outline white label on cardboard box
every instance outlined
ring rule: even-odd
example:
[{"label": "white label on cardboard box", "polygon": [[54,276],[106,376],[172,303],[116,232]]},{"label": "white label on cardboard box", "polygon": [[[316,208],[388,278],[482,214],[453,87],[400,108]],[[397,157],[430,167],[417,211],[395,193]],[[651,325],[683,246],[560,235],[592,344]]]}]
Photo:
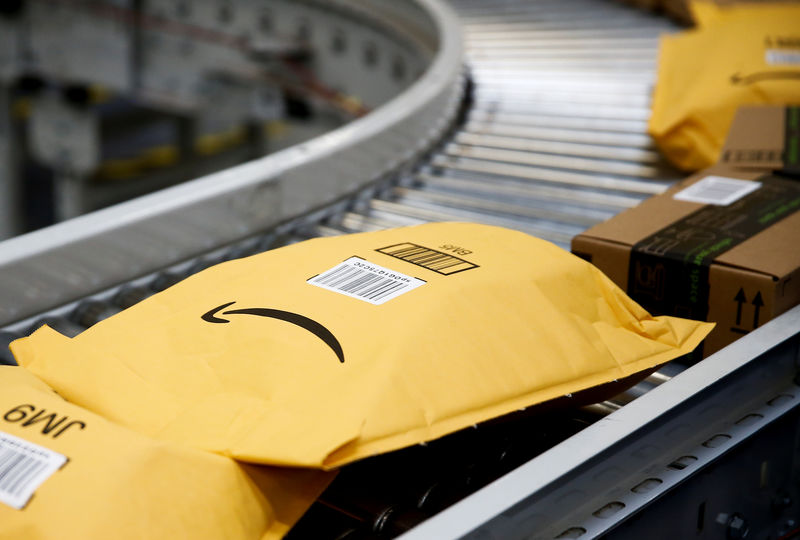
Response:
[{"label": "white label on cardboard box", "polygon": [[768,65],[800,65],[800,49],[768,49],[765,53],[765,60]]},{"label": "white label on cardboard box", "polygon": [[0,431],[0,502],[19,510],[25,506],[38,487],[43,483],[55,472],[63,466],[67,459],[64,455],[28,441]]},{"label": "white label on cardboard box", "polygon": [[706,176],[705,178],[674,194],[673,198],[677,200],[722,206],[726,206],[738,200],[761,187],[761,182],[717,176]]},{"label": "white label on cardboard box", "polygon": [[310,284],[332,291],[365,301],[375,305],[379,305],[408,292],[427,282],[366,261],[358,257],[351,257],[331,269],[308,280]]}]

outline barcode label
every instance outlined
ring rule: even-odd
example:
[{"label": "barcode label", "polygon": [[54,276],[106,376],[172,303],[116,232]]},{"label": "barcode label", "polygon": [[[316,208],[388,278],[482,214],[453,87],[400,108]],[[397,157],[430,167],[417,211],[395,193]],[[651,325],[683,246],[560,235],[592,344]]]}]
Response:
[{"label": "barcode label", "polygon": [[673,195],[674,199],[692,202],[722,206],[726,206],[738,200],[761,187],[761,182],[752,181],[716,176],[708,176]]},{"label": "barcode label", "polygon": [[794,49],[770,49],[765,51],[765,60],[768,65],[800,65],[800,50]]},{"label": "barcode label", "polygon": [[63,466],[67,459],[64,455],[6,433],[0,431],[0,502],[17,509],[22,509],[27,503],[38,487],[49,478],[52,474]]},{"label": "barcode label", "polygon": [[411,243],[402,243],[377,249],[376,251],[422,267],[444,275],[449,275],[479,267],[478,265],[446,253],[422,246]]},{"label": "barcode label", "polygon": [[375,305],[379,305],[408,292],[424,284],[425,281],[370,263],[358,257],[351,257],[333,268],[308,280],[310,284],[368,302]]}]

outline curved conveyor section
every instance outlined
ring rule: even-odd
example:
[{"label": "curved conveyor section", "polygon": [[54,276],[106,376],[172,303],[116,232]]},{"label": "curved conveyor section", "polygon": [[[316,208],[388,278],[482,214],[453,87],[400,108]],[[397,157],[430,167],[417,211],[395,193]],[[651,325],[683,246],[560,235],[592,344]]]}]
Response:
[{"label": "curved conveyor section", "polygon": [[[351,16],[354,25],[362,21],[390,36],[407,39],[407,48],[425,56],[425,45],[432,46],[430,63],[420,79],[404,92],[358,120],[298,146],[172,188],[0,243],[0,325],[7,325],[184,260],[266,231],[278,224],[347,197],[416,164],[453,123],[463,91],[461,29],[451,8],[433,0],[378,1],[338,0],[330,4],[311,2],[288,3],[293,10],[303,6],[320,18],[335,8],[338,16]],[[366,66],[348,91],[358,96],[360,85],[368,89],[372,75]]]}]

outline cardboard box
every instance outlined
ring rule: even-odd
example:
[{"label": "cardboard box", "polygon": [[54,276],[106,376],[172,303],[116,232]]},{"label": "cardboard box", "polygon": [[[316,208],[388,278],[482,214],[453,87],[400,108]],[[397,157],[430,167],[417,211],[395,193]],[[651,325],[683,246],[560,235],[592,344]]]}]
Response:
[{"label": "cardboard box", "polygon": [[[653,315],[667,314],[717,322],[717,326],[705,341],[703,356],[713,353],[800,302],[800,181],[761,170],[733,169],[718,165],[694,175],[661,195],[653,197],[574,238],[572,244],[572,251],[593,263]],[[689,186],[698,191],[694,196],[722,202],[724,193],[743,180],[743,188],[755,189],[724,206],[691,201]]]},{"label": "cardboard box", "polygon": [[[695,20],[695,16],[690,5],[693,0],[622,0],[627,3],[643,9],[651,10],[655,11],[660,10],[675,21],[690,26],[695,25],[698,21]],[[707,0],[707,3],[717,6],[724,7],[729,7],[739,4],[768,3],[787,3],[796,2],[799,0]]]},{"label": "cardboard box", "polygon": [[720,163],[735,168],[763,170],[781,170],[786,174],[800,175],[800,106],[746,106],[738,109],[731,126],[720,156]]},{"label": "cardboard box", "polygon": [[661,0],[660,5],[661,9],[670,17],[674,20],[687,25],[693,25],[694,22],[688,0]]}]

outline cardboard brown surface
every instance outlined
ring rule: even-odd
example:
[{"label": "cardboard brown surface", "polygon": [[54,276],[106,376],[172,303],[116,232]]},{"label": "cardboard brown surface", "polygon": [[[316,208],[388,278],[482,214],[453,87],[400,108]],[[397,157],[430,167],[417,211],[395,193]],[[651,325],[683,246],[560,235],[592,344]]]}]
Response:
[{"label": "cardboard brown surface", "polygon": [[[793,211],[770,226],[715,257],[709,266],[708,319],[718,325],[705,341],[704,352],[705,357],[725,346],[800,302],[800,211]],[[634,291],[629,290],[629,271],[632,247],[707,205],[684,201],[673,198],[675,194],[710,175],[745,180],[755,180],[767,175],[764,170],[732,168],[718,165],[691,176],[661,195],[653,197],[605,222],[595,226],[573,239],[572,251],[590,261],[635,299]],[[637,280],[645,279],[662,280],[664,275],[636,276]]]},{"label": "cardboard brown surface", "polygon": [[730,166],[736,167],[766,169],[778,169],[784,165],[783,159],[786,122],[786,108],[782,106],[747,106],[738,108],[720,155],[720,163]]},{"label": "cardboard brown surface", "polygon": [[772,226],[765,237],[760,239],[756,237],[735,247],[719,256],[716,261],[727,266],[751,269],[776,278],[787,275],[800,267],[800,213],[796,213]]},{"label": "cardboard brown surface", "polygon": [[716,322],[717,326],[705,341],[704,348],[705,355],[713,353],[765,323],[781,313],[776,308],[776,286],[771,276],[738,268],[733,268],[718,264],[712,264],[710,268],[710,280],[712,284],[710,291],[708,320]]},{"label": "cardboard brown surface", "polygon": [[646,237],[662,229],[671,223],[701,208],[703,204],[672,199],[671,195],[709,175],[729,176],[741,179],[752,180],[762,175],[763,171],[740,171],[732,172],[729,168],[722,166],[715,166],[697,173],[672,187],[661,196],[653,197],[603,223],[597,224],[584,234],[597,238],[611,239],[628,245],[632,245]]}]

